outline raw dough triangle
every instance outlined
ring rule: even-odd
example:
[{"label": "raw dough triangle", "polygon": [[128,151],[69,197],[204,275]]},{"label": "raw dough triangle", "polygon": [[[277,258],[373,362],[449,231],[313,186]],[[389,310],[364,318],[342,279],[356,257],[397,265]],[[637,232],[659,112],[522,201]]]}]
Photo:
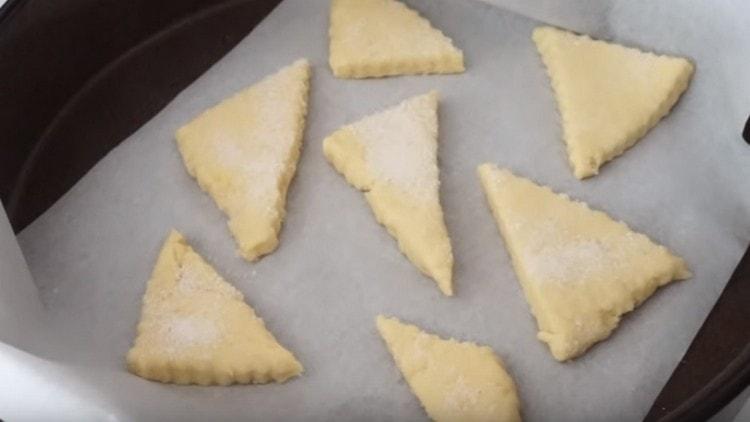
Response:
[{"label": "raw dough triangle", "polygon": [[163,382],[181,384],[219,385],[276,382],[282,382],[301,373],[302,367],[292,354],[278,343],[252,308],[243,301],[243,295],[225,280],[190,247],[180,233],[172,230],[162,249],[143,298],[142,312],[134,345],[127,355],[128,369],[140,377]]},{"label": "raw dough triangle", "polygon": [[376,321],[378,329],[397,365],[410,387],[432,420],[439,421],[520,421],[520,405],[514,382],[505,370],[501,360],[488,346],[480,346],[470,342],[459,342],[453,339],[447,340],[424,332],[414,325],[405,324],[394,318],[389,318],[379,315]]},{"label": "raw dough triangle", "polygon": [[307,60],[299,60],[208,110],[177,131],[176,138],[187,170],[198,182],[202,189],[209,193],[216,203],[229,217],[228,225],[237,243],[240,255],[251,261],[274,250],[279,243],[278,236],[285,213],[285,204],[288,187],[295,173],[304,129],[309,87],[310,68]]},{"label": "raw dough triangle", "polygon": [[539,27],[534,30],[533,37],[552,82],[562,120],[563,131],[570,161],[576,177],[580,179],[596,175],[601,165],[621,154],[641,138],[667,114],[688,86],[694,67],[687,59],[645,53],[635,49],[592,39],[584,35],[578,35],[551,27]]},{"label": "raw dough triangle", "polygon": [[453,45],[451,40],[440,31],[432,27],[429,22],[413,10],[396,0],[332,0],[331,7],[329,36],[330,40],[329,62],[335,76],[342,78],[362,78],[409,74],[444,73],[459,73],[464,71],[463,53]]},{"label": "raw dough triangle", "polygon": [[595,343],[608,337],[618,324],[622,315],[632,310],[651,295],[657,288],[677,279],[684,279],[691,276],[683,260],[675,256],[664,247],[653,243],[646,236],[631,231],[624,223],[613,220],[603,212],[590,209],[585,203],[573,201],[567,195],[559,194],[490,164],[483,164],[477,170],[493,213],[512,259],[513,265],[539,327],[538,339],[548,344],[554,357],[561,361],[579,356]]},{"label": "raw dough triangle", "polygon": [[391,108],[339,129],[324,140],[324,152],[330,163],[354,186],[363,191],[377,219],[397,240],[401,251],[425,274],[433,278],[445,295],[452,295],[452,273],[453,259],[451,247],[439,199],[439,185],[437,161],[437,116],[438,94],[434,91],[427,94],[411,98]]}]

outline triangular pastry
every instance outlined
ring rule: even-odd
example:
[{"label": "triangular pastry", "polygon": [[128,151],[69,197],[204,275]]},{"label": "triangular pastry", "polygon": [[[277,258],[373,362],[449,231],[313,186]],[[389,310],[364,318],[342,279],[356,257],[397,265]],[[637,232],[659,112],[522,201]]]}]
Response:
[{"label": "triangular pastry", "polygon": [[430,23],[416,12],[397,0],[332,0],[331,4],[329,36],[330,40],[329,62],[335,76],[342,78],[362,78],[409,74],[444,73],[459,73],[464,71],[463,55],[442,32],[432,27]]},{"label": "triangular pastry", "polygon": [[284,216],[287,191],[299,158],[307,108],[310,68],[307,60],[299,60],[206,111],[176,132],[176,140],[187,170],[210,195],[229,218],[228,225],[238,245],[238,251],[246,260],[254,260],[274,250],[279,243],[278,236]]},{"label": "triangular pastry", "polygon": [[301,373],[302,367],[292,354],[277,342],[251,307],[243,301],[243,295],[225,280],[189,246],[180,232],[172,231],[164,244],[144,295],[141,316],[134,345],[127,355],[128,370],[141,377],[166,383],[212,385],[282,382]]},{"label": "triangular pastry", "polygon": [[498,421],[503,422],[520,421],[520,404],[513,380],[504,369],[502,361],[489,347],[467,342],[459,342],[453,339],[447,340],[425,332],[413,325],[405,324],[394,318],[388,318],[381,315],[376,318],[377,327],[400,371],[431,419],[438,422],[449,421]]},{"label": "triangular pastry", "polygon": [[377,220],[386,227],[391,235],[397,239],[401,251],[425,274],[433,278],[445,295],[452,295],[452,273],[453,259],[451,247],[439,199],[439,183],[437,161],[437,138],[438,130],[437,117],[438,93],[434,92],[411,98],[393,107],[341,128],[324,140],[324,153],[331,164],[354,186],[363,192],[373,211]]},{"label": "triangular pastry", "polygon": [[533,37],[551,80],[562,120],[563,135],[566,143],[570,162],[577,178],[582,179],[597,174],[601,165],[621,154],[641,138],[667,114],[687,87],[694,69],[690,61],[683,58],[656,55],[614,44],[592,39],[585,35],[578,35],[551,27],[537,27],[533,33]]},{"label": "triangular pastry", "polygon": [[538,338],[547,344],[556,359],[562,361],[579,356],[595,343],[608,337],[618,324],[622,315],[632,310],[651,295],[657,288],[677,279],[684,279],[691,276],[684,262],[662,246],[655,244],[644,235],[632,231],[624,223],[613,220],[603,212],[591,209],[584,203],[578,202],[490,164],[482,164],[478,170],[487,198],[511,258],[514,267],[539,328]]}]

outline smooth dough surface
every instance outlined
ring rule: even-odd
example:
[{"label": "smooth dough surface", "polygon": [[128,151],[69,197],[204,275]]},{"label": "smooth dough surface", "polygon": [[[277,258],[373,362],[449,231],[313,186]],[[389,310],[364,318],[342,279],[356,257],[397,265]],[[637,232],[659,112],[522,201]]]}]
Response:
[{"label": "smooth dough surface", "polygon": [[178,384],[218,385],[281,382],[301,373],[302,366],[291,353],[278,343],[251,307],[244,302],[242,294],[225,280],[192,249],[180,233],[172,231],[164,244],[144,295],[141,316],[134,345],[127,355],[128,370],[145,379]]},{"label": "smooth dough surface", "polygon": [[324,153],[330,163],[345,177],[348,182],[363,192],[377,219],[397,241],[402,252],[425,274],[434,279],[444,294],[452,295],[452,272],[453,260],[452,251],[439,199],[439,183],[437,161],[437,140],[438,128],[437,117],[438,93],[434,92],[411,98],[391,108],[339,129],[324,140]]},{"label": "smooth dough surface", "polygon": [[464,71],[463,53],[440,31],[432,27],[430,23],[416,12],[397,0],[332,0],[331,5],[329,35],[330,39],[329,52],[329,62],[335,76],[342,78],[362,78],[409,74],[444,73],[459,73]]},{"label": "smooth dough surface", "polygon": [[381,315],[376,320],[377,327],[397,365],[410,387],[432,419],[439,422],[450,421],[494,421],[503,422],[520,421],[520,404],[514,382],[504,368],[501,360],[488,346],[480,346],[470,342],[459,342],[453,339],[447,340],[425,332],[413,325],[405,324],[394,318],[388,318]]},{"label": "smooth dough surface", "polygon": [[632,310],[651,295],[657,288],[677,279],[689,278],[690,274],[683,260],[675,256],[663,246],[655,244],[644,235],[632,231],[624,223],[613,220],[603,212],[591,209],[584,203],[575,201],[563,194],[559,194],[490,164],[483,164],[477,169],[491,208],[512,260],[514,267],[539,328],[538,338],[548,345],[555,359],[562,361],[577,357],[597,342],[607,338],[617,326],[622,315]]},{"label": "smooth dough surface", "polygon": [[653,54],[614,44],[592,39],[585,35],[578,35],[551,27],[537,27],[533,33],[533,37],[551,80],[562,120],[563,135],[567,145],[568,155],[576,177],[580,179],[596,175],[601,165],[621,154],[639,140],[667,114],[688,86],[694,67],[687,59]]},{"label": "smooth dough surface", "polygon": [[208,110],[177,131],[176,138],[186,169],[229,217],[228,226],[238,245],[238,254],[251,261],[273,251],[279,244],[278,236],[284,216],[287,191],[295,172],[300,152],[305,122],[309,87],[310,67],[306,60],[301,59]]}]

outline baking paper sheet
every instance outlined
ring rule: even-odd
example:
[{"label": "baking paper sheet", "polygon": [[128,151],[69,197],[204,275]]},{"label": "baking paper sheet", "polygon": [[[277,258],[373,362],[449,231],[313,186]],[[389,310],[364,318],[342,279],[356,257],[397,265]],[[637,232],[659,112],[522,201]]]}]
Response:
[{"label": "baking paper sheet", "polygon": [[[230,53],[93,168],[71,191],[17,237],[38,289],[42,312],[19,254],[5,253],[15,247],[6,226],[0,272],[4,298],[11,283],[19,284],[33,316],[0,325],[3,340],[44,360],[9,347],[0,354],[29,371],[73,397],[64,403],[83,403],[60,414],[62,419],[159,420],[426,420],[426,416],[402,379],[375,330],[374,317],[379,313],[392,314],[435,333],[488,344],[502,356],[518,385],[526,421],[636,420],[643,417],[718,297],[750,239],[750,150],[738,135],[750,106],[749,6],[742,0],[705,3],[686,1],[548,1],[490,0],[496,4],[442,0],[407,0],[464,49],[468,71],[462,75],[401,77],[375,80],[336,80],[327,67],[327,0],[286,0]],[[695,277],[664,288],[624,320],[612,337],[572,363],[554,362],[546,347],[535,338],[535,326],[474,172],[477,163],[492,161],[606,211],[685,257]],[[278,338],[305,365],[304,375],[283,385],[212,387],[170,386],[143,380],[124,371],[124,356],[132,342],[146,282],[164,238],[172,226],[184,232],[193,246],[242,292]],[[254,264],[238,258],[223,215],[185,172],[173,139],[174,131],[205,108],[302,56],[314,65],[308,124],[297,176],[291,186],[279,250]],[[552,91],[529,34],[539,19],[652,50],[691,57],[698,66],[693,83],[672,113],[635,147],[603,168],[599,176],[582,182],[574,179],[567,163]],[[339,126],[433,88],[441,91],[439,151],[442,201],[455,255],[455,298],[446,298],[399,253],[393,239],[375,221],[361,193],[352,188],[325,162],[320,141]],[[32,335],[37,318],[44,327],[45,341],[25,343],[19,331]],[[0,397],[18,392],[5,376]],[[6,300],[7,309],[27,309],[14,300]]]}]

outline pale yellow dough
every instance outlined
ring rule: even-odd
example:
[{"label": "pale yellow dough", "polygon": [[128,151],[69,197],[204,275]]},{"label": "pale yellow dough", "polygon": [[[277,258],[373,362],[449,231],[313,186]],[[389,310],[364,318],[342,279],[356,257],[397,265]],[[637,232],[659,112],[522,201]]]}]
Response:
[{"label": "pale yellow dough", "polygon": [[413,10],[396,0],[332,0],[331,4],[329,36],[330,40],[329,62],[335,76],[342,78],[362,78],[409,74],[442,73],[459,73],[464,71],[463,53],[453,45],[452,41],[440,31],[432,27],[429,22]]},{"label": "pale yellow dough", "polygon": [[467,342],[459,342],[453,339],[447,340],[424,332],[414,325],[405,324],[394,318],[388,318],[381,315],[376,318],[377,327],[400,371],[430,417],[437,422],[489,421],[502,422],[520,421],[520,404],[513,380],[504,369],[502,361],[489,347]]},{"label": "pale yellow dough", "polygon": [[144,295],[141,316],[134,345],[127,355],[127,366],[130,371],[143,378],[167,383],[213,385],[282,382],[301,373],[302,367],[292,354],[278,343],[252,308],[243,301],[243,295],[225,280],[190,247],[180,233],[172,231],[164,244]]},{"label": "pale yellow dough", "polygon": [[279,244],[278,236],[284,216],[287,191],[295,172],[300,152],[305,120],[309,87],[310,67],[306,60],[299,60],[208,110],[177,131],[176,139],[187,170],[229,217],[228,225],[238,245],[239,254],[250,261],[273,251]]},{"label": "pale yellow dough", "polygon": [[439,185],[437,161],[437,140],[438,128],[437,117],[438,93],[434,92],[411,98],[391,108],[339,129],[323,141],[325,157],[354,186],[363,192],[378,221],[386,227],[391,235],[397,239],[401,251],[425,274],[433,278],[442,292],[447,295],[452,295],[452,272],[453,260],[452,251],[439,200]]},{"label": "pale yellow dough", "polygon": [[616,327],[622,315],[632,310],[651,295],[657,288],[677,279],[689,278],[690,274],[683,260],[675,256],[664,247],[653,243],[644,235],[632,231],[624,223],[613,220],[603,212],[590,209],[585,203],[578,202],[490,164],[483,164],[477,169],[491,208],[512,260],[514,268],[539,327],[538,339],[548,344],[554,359],[562,361],[577,357],[597,342],[607,338]]},{"label": "pale yellow dough", "polygon": [[621,154],[641,138],[667,114],[688,86],[694,68],[690,61],[683,58],[661,56],[593,39],[550,27],[537,27],[532,34],[550,77],[562,119],[562,127],[570,161],[576,177],[580,179],[596,175],[601,165]]}]

